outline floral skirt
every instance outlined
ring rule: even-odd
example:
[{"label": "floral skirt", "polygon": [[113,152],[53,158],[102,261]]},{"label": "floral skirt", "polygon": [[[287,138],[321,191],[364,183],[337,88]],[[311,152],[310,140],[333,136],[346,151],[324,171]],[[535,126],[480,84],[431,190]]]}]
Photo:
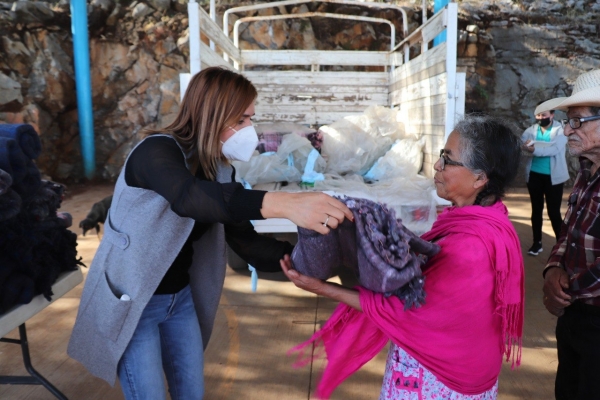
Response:
[{"label": "floral skirt", "polygon": [[496,400],[498,391],[498,380],[491,389],[483,393],[476,395],[464,395],[452,390],[446,386],[409,354],[391,342],[388,355],[381,393],[378,400],[444,400],[448,399],[457,400]]}]

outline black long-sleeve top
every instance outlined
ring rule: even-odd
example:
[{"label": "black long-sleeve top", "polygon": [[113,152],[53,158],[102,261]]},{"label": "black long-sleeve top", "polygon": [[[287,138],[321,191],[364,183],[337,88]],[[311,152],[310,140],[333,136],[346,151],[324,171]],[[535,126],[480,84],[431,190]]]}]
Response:
[{"label": "black long-sleeve top", "polygon": [[260,211],[266,191],[246,190],[239,182],[221,183],[208,180],[200,167],[195,176],[187,169],[182,151],[173,138],[164,136],[149,137],[133,150],[126,165],[125,180],[129,186],[152,190],[162,196],[170,203],[172,211],[180,216],[193,218],[196,222],[190,235],[156,290],[154,294],[173,294],[184,288],[189,282],[189,271],[193,256],[193,242],[199,239],[213,223],[224,223],[226,240],[233,251],[259,271],[273,272],[280,270],[279,260],[286,254],[290,254],[293,247],[290,243],[280,241],[257,234],[249,220],[263,219]]}]

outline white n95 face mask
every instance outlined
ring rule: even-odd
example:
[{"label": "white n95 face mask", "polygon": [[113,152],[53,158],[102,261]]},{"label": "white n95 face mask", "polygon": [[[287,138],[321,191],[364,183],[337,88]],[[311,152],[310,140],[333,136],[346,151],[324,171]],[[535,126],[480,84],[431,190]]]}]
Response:
[{"label": "white n95 face mask", "polygon": [[222,152],[225,157],[231,160],[236,160],[245,162],[249,161],[259,142],[257,134],[254,127],[251,125],[237,131],[233,128],[231,128],[235,133],[222,144]]}]

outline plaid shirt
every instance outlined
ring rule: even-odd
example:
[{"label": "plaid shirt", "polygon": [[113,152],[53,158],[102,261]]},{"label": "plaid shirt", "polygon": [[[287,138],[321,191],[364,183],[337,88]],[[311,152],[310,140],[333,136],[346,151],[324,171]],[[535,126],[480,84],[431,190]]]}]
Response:
[{"label": "plaid shirt", "polygon": [[556,244],[553,248],[544,272],[551,267],[561,267],[567,272],[570,278],[570,286],[567,291],[574,299],[581,299],[582,302],[600,307],[600,263],[600,169],[591,177],[591,161],[585,158],[580,158],[581,169],[576,178],[575,184],[568,201],[568,209],[563,222],[560,235]]}]

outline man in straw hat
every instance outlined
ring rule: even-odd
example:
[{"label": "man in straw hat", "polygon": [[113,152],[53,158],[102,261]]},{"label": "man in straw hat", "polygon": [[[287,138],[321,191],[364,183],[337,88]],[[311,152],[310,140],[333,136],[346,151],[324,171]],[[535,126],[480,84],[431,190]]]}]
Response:
[{"label": "man in straw hat", "polygon": [[600,68],[583,74],[577,78],[571,96],[549,100],[540,106],[566,111],[568,119],[564,120],[564,133],[567,137],[569,152],[580,158],[580,169],[568,202],[568,208],[557,244],[553,248],[544,272],[544,305],[551,314],[558,316],[556,331],[558,358],[559,362],[555,384],[555,399],[600,399],[600,170]]},{"label": "man in straw hat", "polygon": [[565,150],[567,139],[564,135],[562,124],[554,119],[554,110],[540,107],[544,102],[540,102],[534,113],[537,122],[525,130],[521,136],[524,153],[531,156],[527,158],[526,167],[526,180],[531,203],[531,217],[533,236],[533,243],[528,251],[529,255],[536,256],[542,252],[542,234],[544,198],[547,206],[547,211],[557,241],[558,240],[562,223],[561,206],[564,182],[569,179],[569,174],[565,156]]}]

